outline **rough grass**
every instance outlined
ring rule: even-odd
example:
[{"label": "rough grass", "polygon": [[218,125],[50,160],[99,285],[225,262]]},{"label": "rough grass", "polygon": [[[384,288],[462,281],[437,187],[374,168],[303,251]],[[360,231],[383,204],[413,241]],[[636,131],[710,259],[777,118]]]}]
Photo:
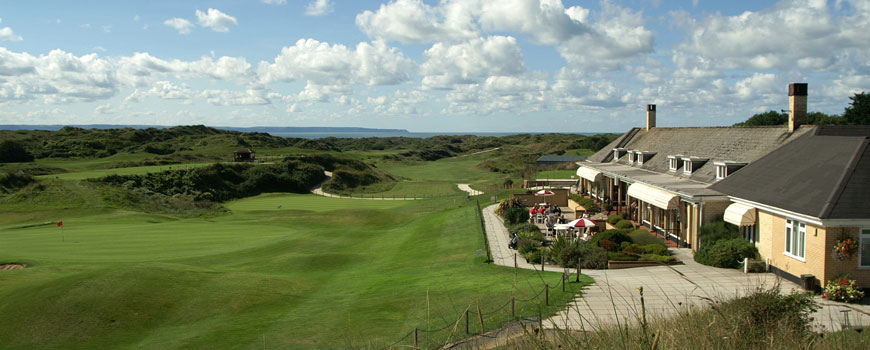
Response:
[{"label": "rough grass", "polygon": [[151,173],[172,170],[185,169],[208,166],[214,163],[191,163],[189,164],[163,165],[153,166],[144,166],[104,169],[88,170],[49,175],[43,175],[36,177],[42,179],[50,179],[54,178],[64,180],[80,180],[90,178],[96,178],[111,175],[131,175]]},{"label": "rough grass", "polygon": [[499,173],[487,172],[477,165],[482,161],[501,152],[489,152],[475,155],[446,158],[430,162],[390,162],[377,165],[382,169],[386,170],[394,175],[410,179],[429,181],[436,181],[454,183],[480,183],[484,182],[495,183],[500,183],[506,175]]},{"label": "rough grass", "polygon": [[[0,214],[0,262],[27,262],[31,268],[0,273],[0,348],[92,349],[97,348],[262,348],[265,341],[267,348],[343,348],[364,345],[386,345],[409,333],[414,327],[436,329],[452,324],[470,304],[489,311],[504,305],[512,293],[519,298],[529,298],[541,291],[545,282],[557,286],[560,274],[520,271],[514,288],[514,270],[484,263],[476,252],[484,246],[474,202],[438,198],[421,201],[371,201],[323,198],[318,196],[269,194],[226,204],[233,214],[212,218],[186,219],[108,209],[98,210],[70,208],[30,215],[26,220]],[[550,308],[533,301],[516,304],[522,315],[549,314],[564,306],[574,296],[552,287]],[[60,229],[54,225],[10,229],[12,223],[56,217],[64,220],[63,242]],[[510,319],[508,308],[486,316],[488,330]],[[420,335],[428,345],[442,344],[450,337],[449,330]]]}]

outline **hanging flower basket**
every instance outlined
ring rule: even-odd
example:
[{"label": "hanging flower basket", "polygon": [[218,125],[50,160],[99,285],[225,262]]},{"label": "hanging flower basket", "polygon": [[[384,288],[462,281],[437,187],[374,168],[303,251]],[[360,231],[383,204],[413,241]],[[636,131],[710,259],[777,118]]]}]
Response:
[{"label": "hanging flower basket", "polygon": [[832,255],[836,258],[842,261],[851,258],[855,253],[858,247],[858,244],[857,240],[848,238],[838,240],[833,250]]}]

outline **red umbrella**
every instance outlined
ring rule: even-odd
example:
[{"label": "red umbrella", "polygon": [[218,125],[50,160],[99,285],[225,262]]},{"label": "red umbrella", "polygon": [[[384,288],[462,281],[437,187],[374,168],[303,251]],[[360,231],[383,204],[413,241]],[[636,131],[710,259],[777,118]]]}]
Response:
[{"label": "red umbrella", "polygon": [[570,227],[592,227],[597,225],[596,222],[586,218],[581,218],[572,221],[567,224]]},{"label": "red umbrella", "polygon": [[536,192],[535,193],[536,196],[551,196],[555,193],[549,190],[543,189]]}]

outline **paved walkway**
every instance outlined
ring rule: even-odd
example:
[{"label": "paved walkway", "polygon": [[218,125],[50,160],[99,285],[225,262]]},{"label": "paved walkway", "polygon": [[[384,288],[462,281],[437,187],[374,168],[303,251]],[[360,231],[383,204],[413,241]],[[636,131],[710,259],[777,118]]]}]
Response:
[{"label": "paved walkway", "polygon": [[[571,302],[567,309],[544,321],[544,326],[548,328],[566,328],[576,330],[590,330],[635,320],[640,311],[638,287],[643,286],[647,317],[665,317],[672,316],[689,307],[708,306],[712,300],[723,300],[746,294],[759,287],[768,287],[779,284],[784,293],[798,289],[797,285],[769,273],[743,274],[740,270],[715,268],[695,263],[688,249],[670,249],[685,265],[647,267],[613,270],[582,270],[583,273],[595,279],[596,283],[586,288],[582,296]],[[844,322],[843,311],[848,310],[849,323],[853,326],[870,325],[870,306],[835,303],[816,297],[822,309],[813,314],[815,330],[840,330]],[[508,233],[501,220],[494,212],[496,205],[483,208],[487,234],[495,264],[513,267],[515,251],[508,248]],[[521,256],[515,262],[521,268],[541,270],[541,266],[528,264]],[[545,266],[546,271],[563,272],[563,267]]]}]

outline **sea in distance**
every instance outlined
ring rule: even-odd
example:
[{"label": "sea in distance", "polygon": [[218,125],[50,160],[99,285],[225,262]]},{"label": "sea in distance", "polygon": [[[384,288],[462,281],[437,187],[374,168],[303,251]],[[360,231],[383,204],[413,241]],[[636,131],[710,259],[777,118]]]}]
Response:
[{"label": "sea in distance", "polygon": [[[292,138],[307,138],[311,139],[332,137],[341,138],[360,138],[381,137],[385,138],[392,137],[426,138],[430,137],[446,135],[451,136],[472,135],[479,136],[488,136],[497,137],[524,134],[548,134],[546,133],[512,132],[267,132],[274,136]],[[565,133],[568,134],[573,134],[590,136],[601,133]]]}]

